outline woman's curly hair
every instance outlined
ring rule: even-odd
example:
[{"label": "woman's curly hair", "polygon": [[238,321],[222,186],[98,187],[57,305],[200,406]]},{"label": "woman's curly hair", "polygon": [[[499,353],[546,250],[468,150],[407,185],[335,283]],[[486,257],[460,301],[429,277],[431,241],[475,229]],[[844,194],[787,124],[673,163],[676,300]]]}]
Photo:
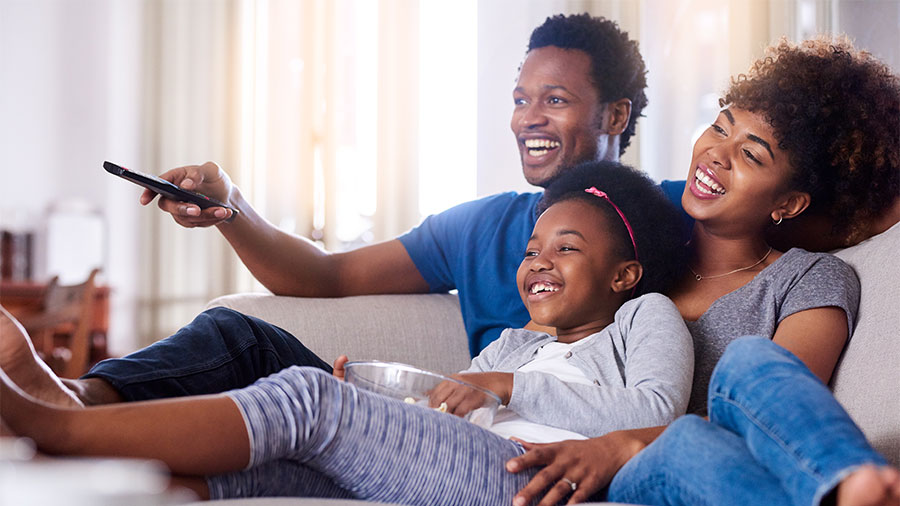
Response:
[{"label": "woman's curly hair", "polygon": [[809,193],[811,197],[810,212],[827,216],[832,222],[832,234],[846,241],[858,240],[864,221],[883,211],[900,196],[900,79],[884,64],[865,51],[856,50],[846,38],[829,38],[821,37],[795,45],[784,40],[766,50],[766,55],[754,63],[748,73],[736,76],[719,105],[739,108],[763,115],[772,127],[779,147],[789,153],[789,162],[794,171],[791,188]]}]

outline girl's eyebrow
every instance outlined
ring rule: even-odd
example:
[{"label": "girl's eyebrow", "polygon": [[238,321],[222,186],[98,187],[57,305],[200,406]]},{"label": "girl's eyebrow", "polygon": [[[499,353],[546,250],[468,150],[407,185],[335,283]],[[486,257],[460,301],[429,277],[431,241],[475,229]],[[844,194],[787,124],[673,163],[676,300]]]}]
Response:
[{"label": "girl's eyebrow", "polygon": [[566,230],[561,230],[557,232],[556,236],[569,235],[575,235],[582,239],[583,240],[585,240],[584,236],[578,231],[576,230],[572,230],[564,229]]}]

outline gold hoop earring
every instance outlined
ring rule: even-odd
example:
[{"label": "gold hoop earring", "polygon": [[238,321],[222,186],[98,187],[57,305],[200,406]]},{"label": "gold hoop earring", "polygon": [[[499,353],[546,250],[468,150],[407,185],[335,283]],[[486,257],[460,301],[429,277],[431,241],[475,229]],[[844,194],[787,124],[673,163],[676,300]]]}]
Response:
[{"label": "gold hoop earring", "polygon": [[781,224],[783,220],[783,216],[780,215],[777,221],[773,220],[775,219],[772,220],[774,225],[776,225],[776,226]]}]

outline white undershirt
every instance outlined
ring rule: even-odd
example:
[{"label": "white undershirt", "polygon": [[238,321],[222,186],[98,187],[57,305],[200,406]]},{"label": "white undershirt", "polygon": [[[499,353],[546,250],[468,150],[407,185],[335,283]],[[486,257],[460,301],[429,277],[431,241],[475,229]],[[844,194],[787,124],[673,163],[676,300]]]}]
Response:
[{"label": "white undershirt", "polygon": [[[575,343],[568,344],[555,341],[544,344],[536,351],[532,360],[518,368],[518,372],[539,372],[550,374],[567,383],[592,384],[591,380],[579,369],[571,364],[568,359],[573,346],[595,338],[596,334]],[[499,435],[506,438],[513,436],[529,442],[545,443],[559,441],[567,439],[588,439],[578,433],[529,421],[515,412],[505,407],[499,407],[490,430]]]}]

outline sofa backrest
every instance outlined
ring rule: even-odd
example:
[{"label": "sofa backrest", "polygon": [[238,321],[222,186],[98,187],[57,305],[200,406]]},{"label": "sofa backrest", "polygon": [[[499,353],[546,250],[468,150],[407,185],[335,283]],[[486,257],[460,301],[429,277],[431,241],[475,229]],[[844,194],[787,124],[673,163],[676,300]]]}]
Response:
[{"label": "sofa backrest", "polygon": [[888,230],[855,246],[834,253],[854,268],[860,280],[861,292],[858,319],[850,341],[836,369],[831,386],[836,397],[850,414],[872,443],[892,464],[900,466],[900,222]]},{"label": "sofa backrest", "polygon": [[470,361],[466,335],[457,296],[448,294],[408,295],[374,295],[328,299],[314,298],[282,297],[265,294],[239,294],[220,297],[210,302],[209,307],[223,306],[261,318],[290,332],[320,357],[329,363],[343,353],[353,360],[377,360],[407,363],[445,374],[452,373],[468,368]]}]

